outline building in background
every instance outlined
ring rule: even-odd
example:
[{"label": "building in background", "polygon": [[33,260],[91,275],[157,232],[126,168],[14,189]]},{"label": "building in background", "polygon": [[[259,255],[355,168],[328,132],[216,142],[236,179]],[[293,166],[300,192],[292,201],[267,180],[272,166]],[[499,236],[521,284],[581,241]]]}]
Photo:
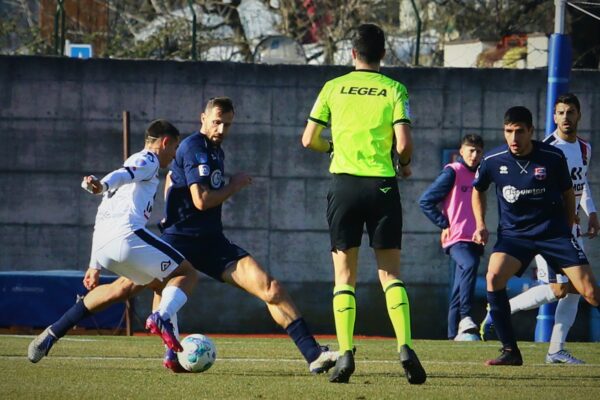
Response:
[{"label": "building in background", "polygon": [[540,32],[531,34],[518,34],[505,36],[497,43],[479,40],[455,41],[444,44],[444,67],[482,68],[540,68],[547,67],[548,59],[548,37]]}]

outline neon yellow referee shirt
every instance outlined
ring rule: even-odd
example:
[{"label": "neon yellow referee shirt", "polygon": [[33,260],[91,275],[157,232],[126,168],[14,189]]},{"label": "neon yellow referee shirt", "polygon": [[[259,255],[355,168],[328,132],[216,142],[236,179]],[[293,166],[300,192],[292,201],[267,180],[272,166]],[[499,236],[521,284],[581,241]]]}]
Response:
[{"label": "neon yellow referee shirt", "polygon": [[344,173],[358,176],[391,177],[395,175],[391,154],[394,133],[393,125],[399,123],[410,124],[410,115],[407,89],[400,83],[376,71],[366,70],[356,70],[325,83],[310,113],[309,120],[324,126],[331,122],[332,137],[334,144],[334,152],[329,171],[333,173]]}]

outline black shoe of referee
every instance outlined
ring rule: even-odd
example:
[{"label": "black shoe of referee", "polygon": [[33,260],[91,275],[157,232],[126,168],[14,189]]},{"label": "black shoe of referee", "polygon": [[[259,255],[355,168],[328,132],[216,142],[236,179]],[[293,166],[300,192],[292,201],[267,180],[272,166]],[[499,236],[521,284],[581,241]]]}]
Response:
[{"label": "black shoe of referee", "polygon": [[349,350],[344,352],[338,359],[331,375],[329,381],[333,383],[348,383],[351,376],[355,370],[355,367],[353,351]]},{"label": "black shoe of referee", "polygon": [[427,375],[418,358],[415,352],[407,345],[402,345],[400,351],[399,355],[401,363],[405,371],[405,374],[409,383],[412,384],[423,384],[426,380]]}]

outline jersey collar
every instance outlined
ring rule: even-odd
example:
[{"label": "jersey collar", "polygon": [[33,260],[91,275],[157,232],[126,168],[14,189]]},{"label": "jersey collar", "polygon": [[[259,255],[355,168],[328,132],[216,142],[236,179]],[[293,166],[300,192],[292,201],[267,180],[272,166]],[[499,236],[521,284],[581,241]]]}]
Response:
[{"label": "jersey collar", "polygon": [[382,73],[379,71],[367,69],[356,69],[352,72],[366,72],[380,74]]}]

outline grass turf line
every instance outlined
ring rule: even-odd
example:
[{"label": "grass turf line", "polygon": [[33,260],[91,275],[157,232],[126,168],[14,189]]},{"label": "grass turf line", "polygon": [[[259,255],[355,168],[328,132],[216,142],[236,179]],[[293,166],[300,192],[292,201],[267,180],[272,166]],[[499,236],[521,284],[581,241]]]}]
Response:
[{"label": "grass turf line", "polygon": [[327,375],[313,376],[289,339],[275,338],[213,337],[217,350],[217,363],[208,371],[201,374],[174,374],[161,367],[162,347],[157,337],[92,336],[86,337],[67,337],[57,343],[48,356],[35,365],[26,360],[27,346],[32,336],[0,336],[0,398],[5,399],[304,399],[493,399],[588,399],[600,397],[600,346],[596,343],[569,343],[569,349],[589,364],[581,366],[543,365],[547,344],[522,342],[521,348],[525,361],[524,367],[487,367],[482,364],[485,359],[497,357],[498,342],[415,341],[415,348],[429,375],[425,385],[417,386],[408,385],[397,359],[394,341],[383,339],[357,339],[356,370],[348,385],[328,383]]}]

